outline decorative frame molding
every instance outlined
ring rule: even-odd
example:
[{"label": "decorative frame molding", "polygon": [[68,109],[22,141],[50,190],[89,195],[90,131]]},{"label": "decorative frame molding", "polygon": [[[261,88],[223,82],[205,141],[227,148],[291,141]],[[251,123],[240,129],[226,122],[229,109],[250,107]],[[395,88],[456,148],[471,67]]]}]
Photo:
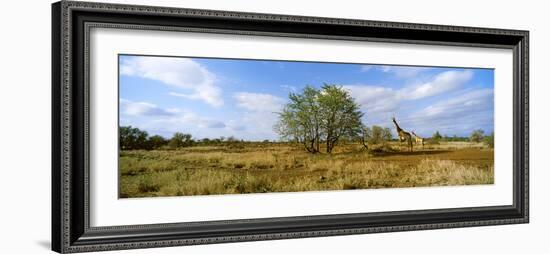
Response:
[{"label": "decorative frame molding", "polygon": [[[529,64],[528,31],[405,23],[281,15],[114,4],[62,1],[52,4],[52,250],[62,253],[67,253],[246,241],[250,241],[418,230],[522,223],[529,223],[529,102],[528,80]],[[237,34],[269,36],[388,42],[433,45],[442,45],[512,49],[514,57],[514,107],[514,201],[512,206],[499,206],[348,214],[180,223],[104,227],[89,227],[88,113],[89,31],[92,27]]]}]

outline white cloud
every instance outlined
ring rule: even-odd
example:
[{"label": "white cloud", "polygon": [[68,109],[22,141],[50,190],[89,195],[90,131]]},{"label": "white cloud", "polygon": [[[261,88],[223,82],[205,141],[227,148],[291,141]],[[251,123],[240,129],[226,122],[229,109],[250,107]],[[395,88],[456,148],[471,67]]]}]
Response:
[{"label": "white cloud", "polygon": [[281,98],[270,94],[260,93],[239,92],[234,94],[233,98],[235,99],[237,106],[246,110],[254,112],[278,112],[282,107],[285,101]]},{"label": "white cloud", "polygon": [[458,115],[462,114],[466,112],[471,112],[482,111],[492,106],[493,102],[493,89],[481,89],[479,90],[471,91],[461,95],[461,96],[438,102],[425,108],[412,116],[421,116],[429,118],[439,117],[444,116],[442,117],[453,119]]},{"label": "white cloud", "polygon": [[124,126],[130,125],[139,127],[140,129],[148,131],[150,135],[162,135],[168,138],[176,132],[191,133],[196,139],[207,138],[214,138],[222,136],[232,136],[249,140],[277,139],[277,137],[272,130],[272,126],[277,121],[277,114],[265,111],[245,111],[238,118],[231,120],[225,120],[209,116],[205,116],[186,109],[164,109],[154,104],[146,102],[134,102],[125,99],[121,99],[121,113],[120,124]]},{"label": "white cloud", "polygon": [[[427,82],[416,85],[407,86],[399,89],[395,89],[387,86],[360,85],[348,85],[344,86],[359,105],[365,114],[365,122],[370,125],[374,124],[386,127],[394,127],[388,121],[391,117],[399,115],[410,110],[412,104],[417,100],[433,96],[444,93],[455,93],[467,83],[473,75],[471,71],[467,70],[465,71],[449,71],[438,74],[434,76]],[[415,116],[417,119],[414,124],[410,118],[400,120],[409,121],[412,126],[430,126],[430,122],[419,122],[426,117]],[[441,110],[439,104],[435,104],[431,110],[434,111]],[[416,128],[415,130],[419,133],[423,132],[425,128]],[[471,114],[471,112],[463,111],[461,116]],[[447,100],[444,102],[449,103],[456,99]],[[420,114],[431,114],[427,111]],[[386,67],[393,68],[389,66],[381,66],[380,68]],[[405,121],[404,124],[410,124]],[[413,104],[412,108],[416,108]]]},{"label": "white cloud", "polygon": [[398,94],[395,90],[390,88],[378,86],[356,85],[350,85],[342,87],[348,90],[357,103],[370,114],[384,112],[388,112],[396,110],[399,106],[400,98],[399,100]]},{"label": "white cloud", "polygon": [[124,99],[120,99],[121,112],[128,115],[135,116],[169,116],[175,113],[173,110],[168,110],[160,108],[157,105],[145,102],[135,102],[128,100]]},{"label": "white cloud", "polygon": [[470,70],[463,71],[446,71],[439,74],[434,77],[431,81],[418,85],[408,88],[404,88],[401,92],[403,97],[410,100],[418,99],[423,98],[458,89],[468,82],[472,77],[474,73]]},{"label": "white cloud", "polygon": [[222,89],[215,85],[216,77],[213,73],[209,72],[205,67],[190,59],[184,58],[158,57],[132,57],[124,60],[121,64],[120,71],[122,75],[130,76],[134,76],[156,80],[168,85],[182,89],[190,90],[190,94],[182,93],[170,93],[173,95],[195,100],[201,100],[213,106],[223,106],[223,101],[221,97]]},{"label": "white cloud", "polygon": [[424,67],[404,66],[390,66],[384,65],[379,67],[381,71],[388,73],[393,73],[396,77],[401,78],[411,78],[415,77],[422,72],[426,71],[431,69],[428,67]]},{"label": "white cloud", "polygon": [[295,86],[289,85],[280,85],[280,87],[287,91],[294,93],[298,90],[297,89]]},{"label": "white cloud", "polygon": [[432,105],[428,106],[410,114],[409,118],[402,119],[404,124],[408,125],[412,128],[425,135],[430,135],[437,130],[444,134],[452,135],[457,134],[466,135],[474,129],[492,129],[493,125],[494,95],[493,89],[479,89],[460,94],[453,98],[440,101]]},{"label": "white cloud", "polygon": [[273,127],[278,119],[277,112],[280,112],[284,105],[285,100],[279,97],[270,94],[262,93],[239,92],[234,94],[233,98],[235,98],[236,106],[245,110],[240,120],[239,125],[232,126],[234,131],[246,132],[247,137],[252,140],[277,139],[277,136],[273,130]]},{"label": "white cloud", "polygon": [[120,125],[126,125],[137,126],[141,129],[146,130],[152,135],[156,134],[170,137],[173,133],[178,132],[190,133],[200,138],[205,137],[215,137],[219,135],[225,135],[230,129],[222,120],[209,117],[205,117],[198,115],[191,111],[178,109],[164,109],[154,104],[146,102],[135,102],[124,99],[120,99],[121,111]]},{"label": "white cloud", "polygon": [[362,67],[361,65],[360,71],[363,72],[367,72],[373,68],[375,66],[369,65],[363,65]]},{"label": "white cloud", "polygon": [[245,112],[240,120],[243,125],[241,125],[242,127],[246,126],[245,132],[247,137],[252,140],[262,140],[267,139],[274,140],[278,138],[277,134],[274,132],[273,127],[276,123],[278,119],[278,115],[274,112],[266,111],[255,111],[251,112]]},{"label": "white cloud", "polygon": [[200,127],[206,128],[210,128],[217,129],[224,128],[227,126],[221,121],[215,120],[211,120],[207,119],[209,120],[201,120],[199,124],[197,125]]},{"label": "white cloud", "polygon": [[[443,93],[457,90],[463,86],[472,78],[473,74],[469,69],[465,71],[447,71],[434,76],[430,81],[418,85],[410,86],[399,89],[394,89],[389,87],[366,85],[347,85],[343,87],[348,90],[357,103],[370,114],[396,111],[399,107],[401,103],[407,100],[415,100],[437,95]],[[381,67],[394,68],[389,66],[383,66]]]},{"label": "white cloud", "polygon": [[245,131],[247,129],[246,126],[242,125],[232,125],[228,126],[231,130],[236,131]]},{"label": "white cloud", "polygon": [[402,128],[408,131],[413,131],[423,137],[431,137],[434,132],[438,131],[442,134],[451,135],[468,136],[475,129],[484,129],[488,133],[493,130],[494,117],[493,116],[494,108],[493,89],[476,89],[478,90],[460,91],[454,92],[453,97],[447,97],[427,106],[415,110],[414,101],[405,102],[397,96],[392,97],[390,92],[386,91],[377,93],[385,98],[379,101],[388,101],[389,104],[395,106],[394,110],[382,111],[375,111],[371,108],[377,109],[377,103],[366,105],[366,125],[379,125],[385,127],[389,127],[394,131],[394,127],[390,119],[395,116]]},{"label": "white cloud", "polygon": [[152,125],[155,125],[159,127],[165,127],[174,131],[178,131],[178,129],[183,129],[179,131],[192,130],[217,129],[222,129],[227,127],[225,123],[219,120],[206,117],[202,117],[190,111],[179,111],[178,113],[171,116],[172,117],[159,118],[151,120]]}]

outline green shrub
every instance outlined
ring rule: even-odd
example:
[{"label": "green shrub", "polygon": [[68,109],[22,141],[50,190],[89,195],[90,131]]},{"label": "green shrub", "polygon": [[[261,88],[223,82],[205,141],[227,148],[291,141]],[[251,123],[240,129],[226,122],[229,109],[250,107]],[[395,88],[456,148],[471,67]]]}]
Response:
[{"label": "green shrub", "polygon": [[494,148],[494,133],[494,132],[490,134],[492,135],[485,136],[484,139],[484,143],[488,145],[488,147],[493,148]]},{"label": "green shrub", "polygon": [[470,136],[470,141],[478,143],[482,141],[484,137],[484,131],[480,129],[476,130],[474,130]]}]

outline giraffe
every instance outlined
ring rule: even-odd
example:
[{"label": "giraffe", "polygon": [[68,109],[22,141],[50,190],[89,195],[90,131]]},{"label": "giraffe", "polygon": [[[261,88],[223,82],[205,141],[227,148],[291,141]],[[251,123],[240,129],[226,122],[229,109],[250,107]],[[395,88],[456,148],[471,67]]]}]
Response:
[{"label": "giraffe", "polygon": [[420,143],[422,146],[423,149],[424,147],[424,138],[423,138],[419,136],[413,131],[411,131],[411,133],[414,138],[416,144]]},{"label": "giraffe", "polygon": [[410,151],[412,152],[413,149],[412,140],[411,134],[407,132],[400,128],[400,127],[396,121],[395,118],[392,118],[393,123],[395,124],[398,135],[400,142],[402,142],[406,141]]}]

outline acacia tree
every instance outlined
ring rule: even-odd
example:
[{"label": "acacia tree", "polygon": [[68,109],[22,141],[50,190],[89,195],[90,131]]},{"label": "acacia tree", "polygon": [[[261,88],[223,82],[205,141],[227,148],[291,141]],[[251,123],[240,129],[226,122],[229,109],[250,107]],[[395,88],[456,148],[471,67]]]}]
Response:
[{"label": "acacia tree", "polygon": [[302,94],[290,93],[289,98],[290,101],[279,114],[279,120],[275,127],[275,129],[283,139],[292,140],[303,144],[307,152],[316,153],[320,151],[320,144],[321,132],[319,115],[320,117],[320,109],[318,101],[319,91],[310,86],[306,86],[304,89]]},{"label": "acacia tree", "polygon": [[386,141],[391,141],[393,138],[393,136],[390,128],[389,127],[385,127],[382,131],[383,140]]},{"label": "acacia tree", "polygon": [[393,137],[391,131],[388,127],[383,128],[383,127],[375,125],[373,125],[371,129],[371,127],[365,127],[363,136],[365,141],[371,144],[377,144],[384,143],[391,140]]},{"label": "acacia tree", "polygon": [[119,129],[120,147],[122,150],[143,149],[147,149],[147,141],[148,133],[137,128],[130,126],[120,126]]},{"label": "acacia tree", "polygon": [[176,132],[170,140],[168,144],[171,148],[187,147],[188,146],[192,145],[194,141],[191,134],[185,134],[180,132]]},{"label": "acacia tree", "polygon": [[318,98],[319,105],[321,113],[321,128],[325,131],[326,152],[331,153],[333,149],[342,137],[350,138],[357,137],[362,131],[362,127],[361,118],[363,117],[363,113],[359,110],[359,105],[354,100],[348,92],[339,86],[325,84],[321,89]]},{"label": "acacia tree", "polygon": [[167,144],[168,142],[165,138],[159,135],[154,135],[149,138],[147,144],[148,142],[148,149],[157,149]]},{"label": "acacia tree", "polygon": [[436,131],[432,136],[432,138],[435,142],[439,142],[442,138],[442,135],[438,132],[440,131]]},{"label": "acacia tree", "polygon": [[472,132],[470,136],[470,141],[479,143],[480,142],[483,140],[484,136],[484,131],[481,129],[477,129]]},{"label": "acacia tree", "polygon": [[275,129],[283,139],[292,140],[303,143],[306,150],[312,153],[318,153],[320,150],[320,144],[323,140],[326,144],[326,152],[331,153],[333,149],[343,137],[351,139],[358,137],[362,131],[362,127],[361,118],[364,114],[359,111],[359,106],[353,99],[346,90],[339,86],[325,84],[320,90],[316,89],[310,86],[306,87],[301,94],[290,93],[289,97],[290,101],[279,114],[279,120],[275,127]]}]

